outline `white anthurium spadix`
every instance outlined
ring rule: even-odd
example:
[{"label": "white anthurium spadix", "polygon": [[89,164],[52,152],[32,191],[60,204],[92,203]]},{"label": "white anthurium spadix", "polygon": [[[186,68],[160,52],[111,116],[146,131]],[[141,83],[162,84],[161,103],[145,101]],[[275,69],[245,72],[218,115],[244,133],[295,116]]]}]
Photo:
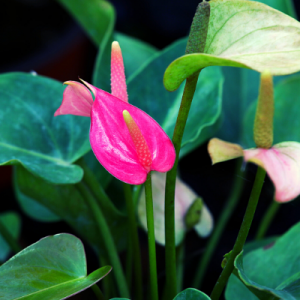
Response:
[{"label": "white anthurium spadix", "polygon": [[[176,245],[180,244],[184,238],[185,234],[189,229],[194,228],[200,237],[205,237],[209,236],[213,228],[213,218],[209,210],[200,197],[190,188],[178,178],[176,179],[175,202],[175,241]],[[156,242],[162,245],[165,245],[165,219],[164,215],[165,195],[165,189],[166,173],[162,173],[152,172],[153,201],[155,229],[155,236]],[[145,191],[144,188],[139,199],[138,210],[138,214],[141,225],[147,231],[146,209],[145,196]]]}]

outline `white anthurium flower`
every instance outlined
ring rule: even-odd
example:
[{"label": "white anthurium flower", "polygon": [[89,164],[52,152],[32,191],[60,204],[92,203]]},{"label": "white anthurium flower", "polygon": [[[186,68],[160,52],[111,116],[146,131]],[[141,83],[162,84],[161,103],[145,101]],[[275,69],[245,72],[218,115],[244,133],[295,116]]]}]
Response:
[{"label": "white anthurium flower", "polygon": [[[200,237],[205,237],[209,236],[213,228],[213,217],[201,198],[190,188],[178,178],[176,179],[175,202],[175,241],[176,245],[180,244],[184,238],[185,234],[189,229],[194,228]],[[165,223],[164,219],[165,191],[166,173],[160,173],[152,172],[152,181],[153,203],[154,214],[155,236],[156,242],[162,245],[165,245]],[[145,191],[143,188],[138,205],[138,214],[141,225],[147,232],[146,206],[145,199]]]}]

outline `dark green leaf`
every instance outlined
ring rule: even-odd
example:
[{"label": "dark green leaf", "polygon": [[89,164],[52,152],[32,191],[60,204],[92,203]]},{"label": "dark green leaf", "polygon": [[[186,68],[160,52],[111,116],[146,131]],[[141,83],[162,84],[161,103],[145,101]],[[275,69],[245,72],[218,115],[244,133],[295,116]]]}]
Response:
[{"label": "dark green leaf", "polygon": [[[142,109],[155,119],[163,128],[170,137],[172,137],[179,108],[183,92],[183,87],[178,91],[171,93],[165,90],[162,81],[164,70],[172,60],[184,53],[187,39],[184,39],[176,42],[162,51],[153,56],[151,60],[134,74],[128,81],[128,91],[130,103]],[[214,126],[221,112],[221,98],[223,79],[220,69],[217,67],[204,69],[200,74],[196,90],[187,122],[185,131],[182,142],[182,149],[181,154],[182,156],[194,149],[214,134],[216,130]],[[202,134],[203,128],[209,128],[209,130]]]},{"label": "dark green leaf", "polygon": [[[275,86],[274,93],[275,110],[274,115],[274,144],[287,141],[293,141],[300,142],[300,121],[299,117],[300,111],[300,75],[294,75],[285,80],[281,81],[278,85]],[[246,147],[254,147],[255,145],[253,139],[253,128],[256,106],[256,100],[249,108],[245,116],[243,124],[243,145]]]},{"label": "dark green leaf", "polygon": [[275,299],[292,300],[299,299],[300,291],[300,239],[298,238],[300,233],[300,222],[287,232],[282,237],[278,238],[275,242],[253,251],[245,255],[244,260],[242,253],[237,257],[235,263],[235,268],[245,285],[242,284],[237,278],[232,275],[226,290],[226,299],[230,300],[234,299],[253,300],[259,299],[247,289],[245,284],[251,289],[262,299]]},{"label": "dark green leaf", "polygon": [[54,183],[74,183],[81,180],[83,173],[82,169],[72,163],[89,151],[90,147],[89,138],[89,118],[78,117],[69,115],[54,117],[54,113],[61,103],[64,89],[63,85],[59,82],[45,77],[22,73],[9,73],[0,76],[0,165],[15,164],[22,164],[26,169],[34,174]]},{"label": "dark green leaf", "polygon": [[112,5],[108,2],[103,0],[91,0],[87,1],[75,0],[56,0],[59,2],[65,7],[82,26],[90,37],[94,42],[98,46],[102,41],[107,33],[108,28],[114,23],[115,15],[114,9]]},{"label": "dark green leaf", "polygon": [[47,237],[28,247],[16,255],[0,267],[0,298],[10,300],[22,298],[28,300],[56,300],[65,299],[91,286],[108,274],[111,270],[110,266],[103,267],[95,271],[87,276],[86,259],[84,249],[80,240],[74,236],[67,234],[60,234]]},{"label": "dark green leaf", "polygon": [[189,288],[179,293],[174,299],[175,300],[210,300],[210,296],[209,298],[207,295],[200,291],[192,288]]},{"label": "dark green leaf", "polygon": [[[22,167],[17,167],[15,175],[17,187],[25,195],[37,201],[65,221],[94,247],[99,250],[99,248],[101,237],[99,234],[93,215],[81,195],[76,188],[76,185],[55,185],[45,181],[31,174]],[[117,248],[120,250],[125,248],[126,242],[128,236],[126,223],[127,223],[127,218],[118,211],[111,202],[106,202],[102,201],[101,206],[102,210],[115,241]]]},{"label": "dark green leaf", "polygon": [[[2,213],[0,216],[0,220],[1,222],[7,229],[12,236],[14,238],[17,240],[20,234],[21,224],[21,222],[20,218],[18,214],[14,212],[5,212],[7,213]],[[0,262],[2,262],[6,260],[10,252],[10,247],[0,234]]]},{"label": "dark green leaf", "polygon": [[[99,88],[111,92],[110,83],[110,69],[111,49],[111,45],[114,40],[118,41],[121,47],[127,81],[133,76],[135,72],[147,62],[157,51],[155,48],[139,40],[125,35],[120,33],[113,33],[112,29],[111,29],[109,37],[102,42],[100,46],[99,53],[97,57],[96,63],[93,76],[93,84]],[[129,96],[129,102],[130,100],[130,94]]]}]

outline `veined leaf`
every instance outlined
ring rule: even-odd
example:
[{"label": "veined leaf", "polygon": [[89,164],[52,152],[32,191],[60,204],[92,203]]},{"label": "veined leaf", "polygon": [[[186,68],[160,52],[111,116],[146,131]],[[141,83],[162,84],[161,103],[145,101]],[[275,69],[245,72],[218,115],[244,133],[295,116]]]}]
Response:
[{"label": "veined leaf", "polygon": [[18,299],[31,300],[58,300],[65,299],[91,286],[108,274],[111,270],[110,266],[103,267],[95,271],[87,276],[87,272],[86,259],[83,245],[79,239],[69,234],[59,234],[44,238],[20,252],[0,267],[0,298],[8,300]]},{"label": "veined leaf", "polygon": [[167,69],[165,73],[164,80],[165,87],[170,91],[176,90],[185,79],[194,73],[208,66],[226,66],[248,68],[261,72],[267,69],[274,75],[281,75],[293,73],[300,70],[300,23],[294,19],[262,3],[243,0],[213,0],[209,2],[211,7],[211,12],[207,37],[204,53],[185,55],[175,60]]}]

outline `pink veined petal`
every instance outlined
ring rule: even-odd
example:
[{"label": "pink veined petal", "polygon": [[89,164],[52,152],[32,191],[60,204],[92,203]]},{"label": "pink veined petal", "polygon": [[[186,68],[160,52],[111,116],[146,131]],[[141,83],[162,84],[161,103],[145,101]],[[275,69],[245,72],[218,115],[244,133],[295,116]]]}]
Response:
[{"label": "pink veined petal", "polygon": [[68,81],[64,83],[68,85],[63,94],[63,100],[61,106],[57,110],[54,115],[55,116],[69,114],[81,116],[85,116],[90,117],[92,107],[93,103],[93,99],[91,94],[87,87],[82,84],[78,82],[72,81]]},{"label": "pink veined petal", "polygon": [[245,161],[250,161],[264,168],[267,172],[275,187],[275,200],[279,202],[285,202],[290,201],[297,197],[300,193],[300,143],[294,142],[285,142],[275,145],[269,149],[260,149],[262,148],[254,149],[244,150]]},{"label": "pink veined petal", "polygon": [[111,94],[120,99],[126,102],[128,102],[127,86],[126,83],[125,72],[122,54],[121,49],[118,42],[117,43],[116,41],[112,43],[111,60]]},{"label": "pink veined petal", "polygon": [[174,146],[169,138],[157,122],[144,112],[136,107],[129,104],[106,92],[94,87],[96,91],[96,95],[91,114],[90,143],[95,155],[101,164],[114,176],[122,181],[131,184],[142,184],[146,179],[148,171],[140,164],[134,143],[124,120],[123,113],[124,109],[128,111],[141,131],[146,141],[152,157],[152,164],[149,170],[155,170],[161,172],[168,172],[173,166],[176,157]]}]

